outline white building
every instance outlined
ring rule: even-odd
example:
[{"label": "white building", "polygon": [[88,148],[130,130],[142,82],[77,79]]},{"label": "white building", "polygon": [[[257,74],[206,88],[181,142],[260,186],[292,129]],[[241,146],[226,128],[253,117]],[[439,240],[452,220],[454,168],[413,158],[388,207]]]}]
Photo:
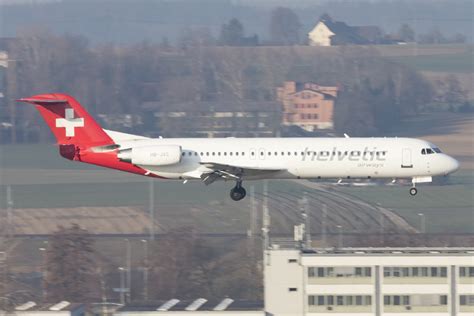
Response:
[{"label": "white building", "polygon": [[331,38],[335,35],[323,21],[319,21],[315,26],[308,34],[308,42],[310,46],[331,46]]},{"label": "white building", "polygon": [[423,316],[465,316],[474,314],[474,249],[456,248],[379,248],[346,248],[335,250],[325,250],[303,251],[296,249],[280,249],[275,246],[265,252],[265,311],[274,316],[323,315],[396,316],[406,315]]}]

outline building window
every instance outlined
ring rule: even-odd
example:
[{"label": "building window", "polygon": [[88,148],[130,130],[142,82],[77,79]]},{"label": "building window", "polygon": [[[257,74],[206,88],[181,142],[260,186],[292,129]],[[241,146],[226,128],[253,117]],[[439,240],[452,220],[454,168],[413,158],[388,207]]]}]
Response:
[{"label": "building window", "polygon": [[315,277],[319,278],[330,277],[342,278],[353,277],[371,277],[371,271],[372,271],[371,267],[308,267],[308,277]]},{"label": "building window", "polygon": [[464,266],[459,268],[459,276],[462,277],[474,277],[474,267],[472,267]]},{"label": "building window", "polygon": [[411,295],[384,295],[384,305],[389,306],[443,306],[447,305],[448,301],[447,295],[433,294],[415,294]]},{"label": "building window", "polygon": [[463,306],[474,306],[474,295],[460,295],[460,305]]},{"label": "building window", "polygon": [[440,277],[447,277],[447,268],[445,267],[441,267],[440,272]]},{"label": "building window", "polygon": [[318,268],[318,275],[316,276],[321,277],[323,277],[327,276],[325,274],[325,269],[323,268]]},{"label": "building window", "polygon": [[412,276],[414,277],[418,277],[419,275],[419,268],[417,267],[413,267],[412,270]]},{"label": "building window", "polygon": [[289,292],[296,292],[297,290],[297,288],[289,288],[289,290],[288,288]]},{"label": "building window", "polygon": [[434,277],[439,278],[437,277],[447,278],[447,267],[384,267],[384,277],[397,277],[395,278],[402,277]]}]

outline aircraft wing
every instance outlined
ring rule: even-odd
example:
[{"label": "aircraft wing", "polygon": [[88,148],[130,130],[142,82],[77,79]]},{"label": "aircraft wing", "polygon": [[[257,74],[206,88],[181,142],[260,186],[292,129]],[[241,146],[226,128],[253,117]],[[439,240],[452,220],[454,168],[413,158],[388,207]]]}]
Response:
[{"label": "aircraft wing", "polygon": [[253,176],[266,175],[277,172],[284,171],[287,169],[281,168],[265,168],[242,166],[230,165],[211,162],[201,162],[201,166],[202,165],[213,171],[203,173],[201,176],[202,181],[207,185],[208,185],[220,178],[228,180],[238,180],[244,177]]}]

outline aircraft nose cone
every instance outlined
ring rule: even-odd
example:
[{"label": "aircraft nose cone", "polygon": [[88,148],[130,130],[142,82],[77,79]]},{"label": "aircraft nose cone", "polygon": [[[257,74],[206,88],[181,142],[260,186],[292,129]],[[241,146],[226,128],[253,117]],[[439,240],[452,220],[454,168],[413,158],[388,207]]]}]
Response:
[{"label": "aircraft nose cone", "polygon": [[458,170],[460,166],[459,162],[455,159],[451,157],[449,157],[448,164],[448,174],[451,173],[452,173]]}]

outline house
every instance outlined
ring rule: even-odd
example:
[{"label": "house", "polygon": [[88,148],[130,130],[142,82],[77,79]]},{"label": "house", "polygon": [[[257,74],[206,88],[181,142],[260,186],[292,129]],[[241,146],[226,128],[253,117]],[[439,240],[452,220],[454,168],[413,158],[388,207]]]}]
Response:
[{"label": "house", "polygon": [[334,104],[338,91],[338,87],[332,86],[323,86],[313,83],[299,83],[292,81],[286,81],[282,87],[277,88],[277,95],[278,99],[283,105],[282,125],[287,126],[298,126],[307,131],[314,131],[320,129],[333,129],[333,116]]},{"label": "house", "polygon": [[381,29],[376,26],[350,26],[343,22],[333,20],[328,14],[323,14],[316,25],[308,34],[308,42],[310,46],[320,46],[353,45],[385,44],[386,44],[386,39]]}]

